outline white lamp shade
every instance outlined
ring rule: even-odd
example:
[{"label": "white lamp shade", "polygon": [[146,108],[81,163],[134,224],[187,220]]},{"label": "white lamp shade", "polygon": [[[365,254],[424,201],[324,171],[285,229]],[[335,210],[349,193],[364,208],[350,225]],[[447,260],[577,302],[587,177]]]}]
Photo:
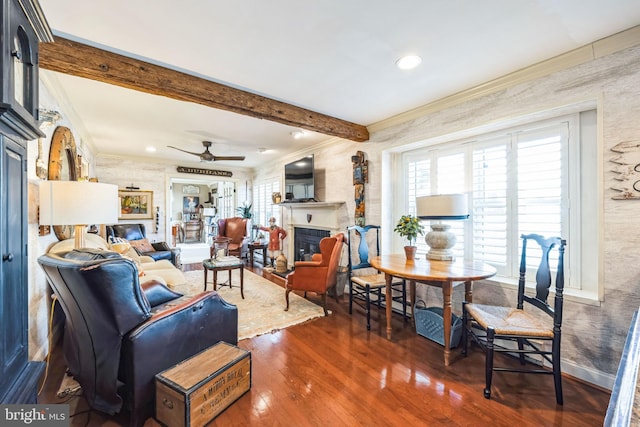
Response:
[{"label": "white lamp shade", "polygon": [[432,219],[436,220],[447,219],[467,219],[469,215],[468,210],[468,200],[466,194],[448,194],[444,195],[436,195],[420,197],[416,197],[416,216],[422,219]]},{"label": "white lamp shade", "polygon": [[203,216],[215,216],[216,214],[216,210],[213,208],[204,208],[203,211]]},{"label": "white lamp shade", "polygon": [[80,181],[41,181],[40,186],[40,225],[68,225],[109,224],[118,222],[118,185]]}]

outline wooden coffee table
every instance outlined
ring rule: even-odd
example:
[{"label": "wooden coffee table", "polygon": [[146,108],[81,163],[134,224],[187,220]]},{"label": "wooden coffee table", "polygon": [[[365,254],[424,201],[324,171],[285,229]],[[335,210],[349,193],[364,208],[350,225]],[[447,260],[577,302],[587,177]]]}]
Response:
[{"label": "wooden coffee table", "polygon": [[207,287],[207,279],[208,271],[213,271],[213,290],[217,290],[217,273],[220,271],[229,271],[229,277],[228,284],[231,289],[232,285],[232,270],[236,269],[240,269],[240,290],[242,299],[244,299],[243,286],[243,276],[244,266],[243,262],[240,258],[233,256],[226,256],[218,259],[214,258],[203,260],[204,274],[204,291]]}]

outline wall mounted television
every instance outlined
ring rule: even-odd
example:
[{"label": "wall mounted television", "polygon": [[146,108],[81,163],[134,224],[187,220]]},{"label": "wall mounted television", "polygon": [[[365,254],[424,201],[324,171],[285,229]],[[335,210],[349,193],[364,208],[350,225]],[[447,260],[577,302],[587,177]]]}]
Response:
[{"label": "wall mounted television", "polygon": [[314,155],[312,154],[285,165],[285,180],[284,184],[285,188],[285,202],[304,202],[315,201],[315,182]]}]

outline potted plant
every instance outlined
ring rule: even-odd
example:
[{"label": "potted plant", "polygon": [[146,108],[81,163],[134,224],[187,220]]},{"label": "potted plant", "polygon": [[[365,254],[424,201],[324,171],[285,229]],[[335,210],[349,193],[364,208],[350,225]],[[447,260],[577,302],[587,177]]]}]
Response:
[{"label": "potted plant", "polygon": [[415,242],[418,236],[424,234],[424,227],[420,222],[419,218],[409,215],[403,215],[398,222],[394,230],[397,233],[402,237],[407,238],[409,245],[404,247],[406,256],[409,261],[415,259],[415,255],[417,248]]},{"label": "potted plant", "polygon": [[242,205],[237,207],[236,211],[240,217],[245,218],[251,219],[252,217],[252,204],[245,201]]}]

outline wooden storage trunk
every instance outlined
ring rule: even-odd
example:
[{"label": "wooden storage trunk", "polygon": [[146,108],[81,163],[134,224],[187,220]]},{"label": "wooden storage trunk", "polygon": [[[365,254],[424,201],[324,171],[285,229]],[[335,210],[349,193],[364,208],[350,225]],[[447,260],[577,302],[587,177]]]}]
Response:
[{"label": "wooden storage trunk", "polygon": [[163,424],[171,427],[178,426],[204,426],[239,398],[251,388],[251,353],[236,346],[224,342],[220,342],[176,365],[156,375],[156,419]]}]

